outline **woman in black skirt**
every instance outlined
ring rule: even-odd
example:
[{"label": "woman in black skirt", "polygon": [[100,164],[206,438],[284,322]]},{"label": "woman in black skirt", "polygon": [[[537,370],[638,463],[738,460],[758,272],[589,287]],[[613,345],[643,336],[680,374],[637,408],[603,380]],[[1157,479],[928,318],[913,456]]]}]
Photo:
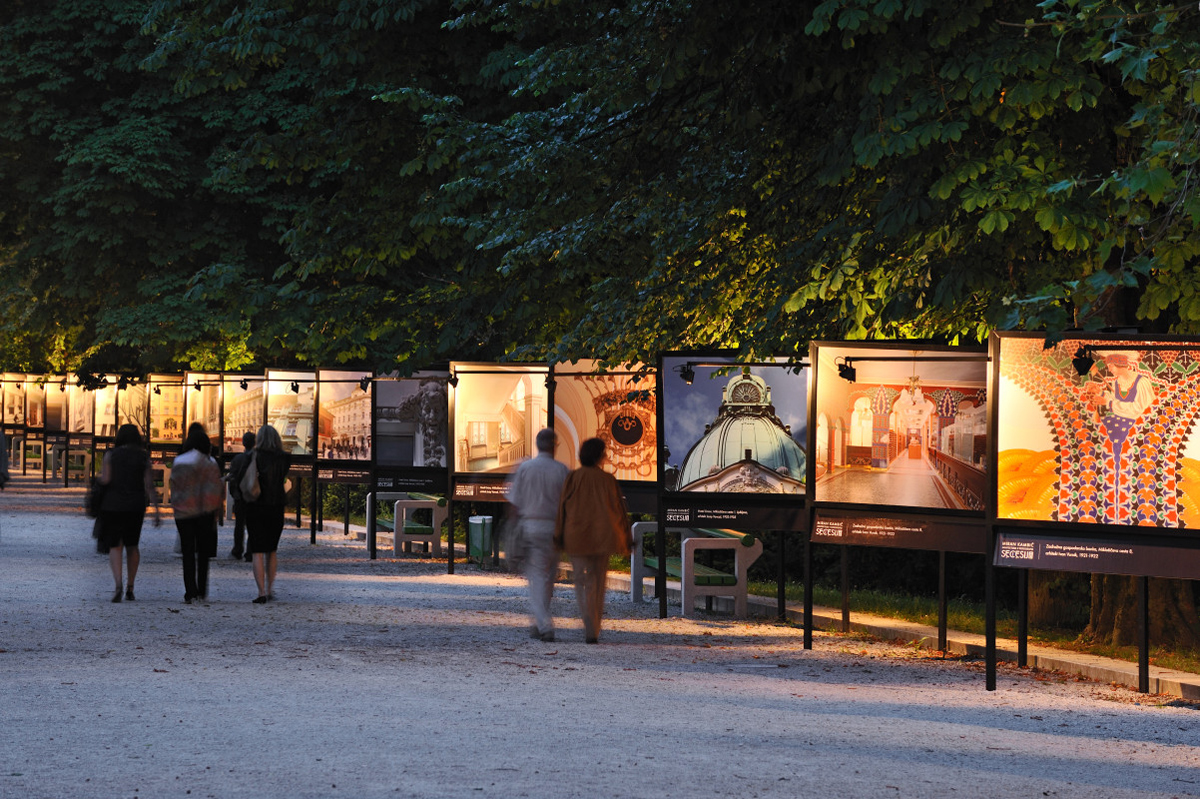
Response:
[{"label": "woman in black skirt", "polygon": [[261,604],[274,599],[273,585],[277,568],[277,550],[284,522],[286,485],[291,463],[290,455],[282,450],[282,441],[277,430],[269,424],[261,427],[256,436],[254,455],[260,490],[258,498],[252,501],[245,497],[247,514],[247,549],[252,554],[253,570],[258,590],[254,603]]},{"label": "woman in black skirt", "polygon": [[[125,424],[118,429],[113,448],[104,455],[99,482],[105,487],[100,509],[102,543],[109,549],[110,565],[115,585],[112,602],[121,602],[123,591],[125,600],[134,600],[134,584],[140,560],[139,542],[142,525],[148,502],[152,500],[155,508],[155,524],[159,523],[157,494],[154,486],[149,455],[144,447],[138,427],[133,424]],[[122,582],[122,551],[126,553],[128,571],[126,584]]]}]

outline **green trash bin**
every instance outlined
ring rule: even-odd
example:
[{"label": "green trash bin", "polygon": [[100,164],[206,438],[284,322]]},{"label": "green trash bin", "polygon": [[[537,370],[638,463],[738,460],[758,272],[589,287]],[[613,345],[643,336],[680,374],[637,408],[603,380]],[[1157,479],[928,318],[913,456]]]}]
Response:
[{"label": "green trash bin", "polygon": [[492,538],[493,516],[470,516],[468,520],[468,557],[481,564],[489,563],[492,555]]}]

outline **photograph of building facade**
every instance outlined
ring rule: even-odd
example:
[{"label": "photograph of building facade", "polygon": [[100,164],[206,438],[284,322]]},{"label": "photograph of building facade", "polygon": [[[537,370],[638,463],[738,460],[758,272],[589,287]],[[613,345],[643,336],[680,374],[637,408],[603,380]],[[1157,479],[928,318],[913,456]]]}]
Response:
[{"label": "photograph of building facade", "polygon": [[1196,420],[1200,412],[1200,343],[1092,338],[1065,339],[1046,349],[1041,337],[999,337],[1000,381],[997,390],[997,517],[1004,519],[1131,525],[1167,528],[1200,528],[1200,443],[1194,440]]},{"label": "photograph of building facade", "polygon": [[520,371],[521,367],[497,367],[489,367],[489,372],[458,374],[459,383],[454,392],[455,430],[455,470],[459,472],[512,472],[521,461],[534,454],[534,437],[539,430],[547,425],[547,390],[545,384],[548,371]]},{"label": "photograph of building facade", "polygon": [[377,464],[382,467],[445,467],[447,455],[447,375],[418,376],[400,379],[386,377],[375,382],[376,423],[375,454]]},{"label": "photograph of building facade", "polygon": [[203,425],[214,447],[220,450],[221,440],[222,392],[221,374],[188,373],[185,378],[185,429],[193,423],[198,422]]},{"label": "photograph of building facade", "polygon": [[150,382],[149,402],[150,406],[150,439],[152,443],[181,443],[184,435],[184,390],[181,375],[151,375]]},{"label": "photograph of building facade", "polygon": [[[554,426],[559,442],[556,458],[573,469],[579,467],[578,454],[581,441],[594,437],[605,441],[607,458],[602,467],[621,480],[657,481],[657,435],[655,379],[653,373],[637,379],[632,374],[595,374],[598,365],[592,361],[580,361],[573,364],[561,364],[555,367]],[[622,368],[623,373],[637,371],[635,366]]]},{"label": "photograph of building facade", "polygon": [[244,377],[236,375],[225,375],[223,382],[224,449],[225,453],[237,453],[243,451],[242,438],[246,432],[255,433],[265,422],[265,379],[261,377]]},{"label": "photograph of building facade", "polygon": [[368,372],[334,372],[322,370],[319,374],[317,445],[317,457],[322,459],[343,460],[370,460],[372,447],[371,432],[372,398],[370,384],[364,389],[359,382],[370,377]]},{"label": "photograph of building facade", "polygon": [[15,426],[25,424],[25,375],[8,373],[4,375],[3,394],[3,424]]},{"label": "photograph of building facade", "polygon": [[316,394],[315,374],[310,372],[281,372],[269,371],[267,378],[267,422],[279,432],[285,451],[299,457],[312,456],[314,452],[316,431],[314,417]]},{"label": "photograph of building facade", "polygon": [[[767,366],[725,367],[692,364],[695,359],[664,357],[662,375],[665,450],[661,455],[669,464],[664,471],[664,490],[689,492],[805,494],[807,456],[803,443],[807,434],[807,369],[798,374],[788,368]],[[691,379],[690,384],[680,377],[686,373]]]},{"label": "photograph of building facade", "polygon": [[[984,506],[987,428],[986,409],[987,362],[984,354],[824,345],[818,348],[815,453],[816,482],[813,495],[816,501],[981,511]],[[838,369],[848,361],[856,375],[852,383]]]}]

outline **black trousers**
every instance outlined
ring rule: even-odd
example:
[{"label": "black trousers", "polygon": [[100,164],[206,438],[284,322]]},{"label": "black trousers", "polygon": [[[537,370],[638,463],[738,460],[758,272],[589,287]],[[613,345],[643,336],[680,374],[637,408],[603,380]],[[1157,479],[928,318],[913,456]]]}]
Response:
[{"label": "black trousers", "polygon": [[190,597],[206,597],[208,590],[209,559],[216,555],[216,523],[215,514],[209,513],[201,516],[184,519],[175,519],[180,536],[183,565],[183,576],[186,595]]},{"label": "black trousers", "polygon": [[235,518],[233,536],[234,541],[232,551],[236,556],[240,556],[245,550],[246,514],[246,503],[240,499],[235,499],[234,504],[234,516]]}]

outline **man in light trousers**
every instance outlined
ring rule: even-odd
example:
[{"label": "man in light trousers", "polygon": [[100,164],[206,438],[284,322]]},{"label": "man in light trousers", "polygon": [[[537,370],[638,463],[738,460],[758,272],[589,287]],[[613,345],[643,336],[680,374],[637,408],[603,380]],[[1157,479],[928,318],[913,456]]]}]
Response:
[{"label": "man in light trousers", "polygon": [[520,518],[525,546],[525,571],[529,586],[532,623],[530,636],[547,642],[554,641],[554,628],[550,608],[558,557],[553,540],[562,486],[569,472],[568,467],[553,458],[558,438],[552,429],[546,428],[538,432],[535,440],[538,454],[520,464],[510,484],[506,496]]}]

